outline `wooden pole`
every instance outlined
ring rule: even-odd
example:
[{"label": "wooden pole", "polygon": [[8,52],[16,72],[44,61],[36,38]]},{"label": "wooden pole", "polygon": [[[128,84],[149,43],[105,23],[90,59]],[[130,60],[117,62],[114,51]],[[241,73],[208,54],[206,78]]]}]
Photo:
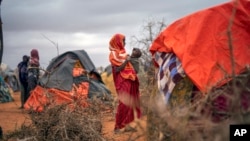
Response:
[{"label": "wooden pole", "polygon": [[[3,51],[3,36],[2,23],[1,14],[1,10],[0,12],[0,65],[2,63]],[[1,8],[1,4],[2,0],[0,0],[0,10]]]}]

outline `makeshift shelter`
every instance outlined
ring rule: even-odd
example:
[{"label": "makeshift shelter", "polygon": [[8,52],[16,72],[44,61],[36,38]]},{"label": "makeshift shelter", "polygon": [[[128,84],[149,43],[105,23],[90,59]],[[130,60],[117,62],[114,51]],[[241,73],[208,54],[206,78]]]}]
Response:
[{"label": "makeshift shelter", "polygon": [[20,90],[20,86],[18,77],[16,72],[10,68],[7,64],[3,63],[1,63],[1,73],[2,77],[7,85],[12,89],[12,91],[16,92]]},{"label": "makeshift shelter", "polygon": [[[201,10],[179,19],[171,24],[162,31],[159,36],[155,39],[150,48],[157,72],[157,82],[160,95],[160,99],[168,105],[167,111],[171,111],[166,116],[160,115],[169,119],[175,119],[175,125],[167,121],[166,126],[161,121],[159,127],[168,127],[162,133],[166,135],[171,134],[166,140],[222,140],[228,140],[224,138],[229,136],[227,131],[222,129],[227,125],[231,123],[238,124],[248,124],[250,109],[250,73],[249,69],[250,61],[250,0],[234,0],[229,2]],[[185,131],[174,127],[181,127],[189,129]]]},{"label": "makeshift shelter", "polygon": [[63,104],[68,104],[72,106],[75,105],[86,107],[88,104],[87,100],[95,98],[99,98],[103,100],[108,100],[111,98],[111,94],[104,84],[100,75],[96,70],[96,68],[86,52],[83,50],[77,50],[73,51],[66,52],[53,59],[50,63],[45,72],[41,77],[39,81],[39,85],[32,91],[30,97],[26,102],[24,106],[25,109],[31,109],[39,112],[43,110],[45,106]]},{"label": "makeshift shelter", "polygon": [[0,77],[0,103],[3,103],[10,102],[14,100],[11,95],[10,90],[8,86],[8,84],[7,86],[4,80],[3,80],[1,76]]},{"label": "makeshift shelter", "polygon": [[229,2],[195,12],[177,20],[164,29],[151,45],[150,50],[153,59],[157,68],[157,80],[158,88],[164,102],[169,105],[175,108],[184,104],[192,104],[204,98],[207,98],[206,104],[202,110],[201,113],[207,117],[211,117],[212,121],[219,122],[234,116],[234,109],[240,110],[236,113],[243,113],[249,116],[250,106],[250,93],[249,89],[250,79],[249,75],[250,57],[250,8],[250,0],[234,0]]},{"label": "makeshift shelter", "polygon": [[153,56],[156,52],[173,53],[177,56],[180,61],[185,72],[199,90],[205,93],[209,92],[212,87],[220,87],[230,80],[231,75],[238,75],[246,71],[246,67],[250,65],[250,17],[250,10],[249,8],[250,2],[246,0],[240,0],[236,1],[233,1],[223,4],[202,10],[186,16],[169,25],[154,41],[150,49]]}]

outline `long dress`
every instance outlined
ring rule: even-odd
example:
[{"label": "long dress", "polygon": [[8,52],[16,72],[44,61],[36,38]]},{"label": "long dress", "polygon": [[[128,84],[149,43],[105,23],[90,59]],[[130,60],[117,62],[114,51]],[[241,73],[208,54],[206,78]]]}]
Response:
[{"label": "long dress", "polygon": [[136,78],[134,81],[130,79],[127,79],[123,78],[119,72],[116,72],[114,67],[112,67],[113,78],[114,80],[118,98],[118,105],[116,114],[115,129],[121,129],[131,122],[136,118],[140,118],[141,116],[140,104],[139,97],[139,81],[137,77]]}]

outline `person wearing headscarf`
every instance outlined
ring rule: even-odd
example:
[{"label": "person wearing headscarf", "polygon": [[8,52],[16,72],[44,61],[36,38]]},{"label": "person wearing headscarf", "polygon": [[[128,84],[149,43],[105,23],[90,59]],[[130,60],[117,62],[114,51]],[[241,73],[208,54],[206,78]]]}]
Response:
[{"label": "person wearing headscarf", "polygon": [[40,65],[39,60],[39,53],[37,49],[32,49],[30,53],[30,57],[28,71],[28,94],[30,94],[30,93],[36,86],[38,82],[39,76],[39,69]]},{"label": "person wearing headscarf", "polygon": [[32,49],[30,53],[30,66],[37,67],[41,66],[40,65],[39,60],[39,53],[37,49]]},{"label": "person wearing headscarf", "polygon": [[[122,131],[127,131],[131,129],[135,129],[130,127],[129,124],[130,123],[136,119],[141,117],[141,112],[139,102],[140,104],[139,95],[140,95],[139,88],[139,81],[136,72],[133,67],[131,63],[129,62],[130,56],[126,53],[125,46],[125,36],[122,34],[114,34],[109,43],[109,48],[110,52],[109,57],[110,64],[111,62],[113,78],[117,94],[118,100],[118,104],[116,113],[115,118],[115,123],[114,132],[116,133]],[[118,69],[118,68],[123,65],[125,66],[121,69]]]}]

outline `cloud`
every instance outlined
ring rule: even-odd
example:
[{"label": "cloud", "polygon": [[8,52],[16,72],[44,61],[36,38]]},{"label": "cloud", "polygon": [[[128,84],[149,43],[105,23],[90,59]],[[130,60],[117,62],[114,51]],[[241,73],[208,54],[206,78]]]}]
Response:
[{"label": "cloud", "polygon": [[166,19],[166,25],[181,17],[201,9],[202,9],[229,1],[227,0],[211,0],[207,1],[195,0],[182,1],[166,0],[135,0],[120,1],[114,0],[107,0],[103,1],[99,0],[43,0],[39,1],[29,0],[3,0],[1,7],[1,14],[3,23],[4,41],[4,51],[3,62],[8,64],[14,69],[24,54],[28,54],[32,48],[37,48],[39,51],[41,60],[41,64],[45,67],[49,64],[50,60],[57,55],[57,49],[55,45],[48,40],[50,40],[57,44],[59,49],[59,53],[63,53],[70,50],[83,49],[87,51],[94,64],[97,66],[105,66],[109,64],[108,57],[109,52],[108,47],[108,43],[113,34],[120,32],[127,36],[128,41],[129,43],[129,36],[138,35],[143,22],[150,17],[154,17],[156,19]]}]

